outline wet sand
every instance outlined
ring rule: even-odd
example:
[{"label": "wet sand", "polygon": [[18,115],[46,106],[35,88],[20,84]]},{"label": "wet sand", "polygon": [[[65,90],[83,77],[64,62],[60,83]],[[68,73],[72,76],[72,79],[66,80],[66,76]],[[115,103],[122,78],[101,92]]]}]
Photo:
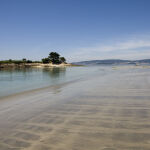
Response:
[{"label": "wet sand", "polygon": [[136,69],[133,68],[129,69],[122,69],[115,70],[110,73],[102,75],[98,74],[98,73],[93,77],[86,78],[82,80],[64,85],[59,85],[54,88],[43,89],[32,92],[7,97],[0,100],[0,150],[149,150],[150,148],[150,74],[150,70],[142,68]]}]

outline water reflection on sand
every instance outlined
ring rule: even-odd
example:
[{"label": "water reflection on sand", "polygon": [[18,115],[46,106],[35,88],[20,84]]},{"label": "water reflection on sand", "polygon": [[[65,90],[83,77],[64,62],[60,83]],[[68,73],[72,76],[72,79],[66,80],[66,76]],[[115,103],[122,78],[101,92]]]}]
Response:
[{"label": "water reflection on sand", "polygon": [[0,101],[0,149],[5,150],[21,150],[19,149],[28,150],[150,150],[150,72],[149,68],[136,68],[120,69],[114,69],[111,73],[102,74],[98,73],[93,77],[89,77],[81,81],[61,86],[55,86],[55,91],[58,87],[59,92],[52,92],[54,89],[46,89],[32,93],[13,97],[9,97]]}]

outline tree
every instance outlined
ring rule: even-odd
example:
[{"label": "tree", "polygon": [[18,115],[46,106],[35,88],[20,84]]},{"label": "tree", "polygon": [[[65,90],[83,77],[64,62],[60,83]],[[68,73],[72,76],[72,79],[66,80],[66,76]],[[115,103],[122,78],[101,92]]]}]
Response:
[{"label": "tree", "polygon": [[50,59],[48,58],[43,58],[42,61],[44,64],[48,64],[50,61]]},{"label": "tree", "polygon": [[26,63],[32,63],[32,60],[27,60]]},{"label": "tree", "polygon": [[26,61],[26,58],[24,58],[22,59],[23,63],[26,63],[27,59]]},{"label": "tree", "polygon": [[66,59],[64,57],[60,57],[60,56],[61,55],[56,52],[53,52],[49,53],[49,54],[48,58],[43,58],[42,61],[44,63],[50,63],[51,62],[53,64],[57,64],[66,63]]},{"label": "tree", "polygon": [[60,57],[59,59],[60,55],[56,52],[52,52],[48,55],[50,56],[48,57],[53,64],[60,64],[61,62],[60,61]]},{"label": "tree", "polygon": [[66,63],[66,59],[64,57],[60,57],[60,62],[62,63]]},{"label": "tree", "polygon": [[9,63],[12,63],[12,59],[9,59]]}]

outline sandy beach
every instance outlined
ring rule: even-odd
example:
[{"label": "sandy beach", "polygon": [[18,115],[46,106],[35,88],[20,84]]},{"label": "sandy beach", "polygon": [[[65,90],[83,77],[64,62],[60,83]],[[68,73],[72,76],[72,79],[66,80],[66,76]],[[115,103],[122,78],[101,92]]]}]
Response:
[{"label": "sandy beach", "polygon": [[86,78],[65,84],[61,84],[54,86],[27,92],[6,97],[0,99],[0,150],[149,150],[150,148],[150,72],[149,68],[139,68],[138,70],[133,68],[129,69],[119,69],[112,70],[113,73],[101,75],[97,73],[95,76]]},{"label": "sandy beach", "polygon": [[0,69],[10,69],[23,68],[21,69],[26,68],[34,68],[32,67],[39,68],[48,68],[63,67],[68,67],[79,66],[83,66],[81,65],[76,65],[68,63],[57,64],[47,63],[49,64],[37,63],[23,63],[19,64],[9,63],[11,64],[7,63],[3,63],[5,64],[0,64]]}]

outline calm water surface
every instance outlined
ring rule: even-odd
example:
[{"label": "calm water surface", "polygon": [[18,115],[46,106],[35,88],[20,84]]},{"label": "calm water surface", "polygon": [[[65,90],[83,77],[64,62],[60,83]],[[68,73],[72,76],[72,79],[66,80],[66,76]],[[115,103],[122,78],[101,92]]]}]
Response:
[{"label": "calm water surface", "polygon": [[[0,97],[9,95],[25,91],[29,90],[36,89],[48,86],[50,86],[63,83],[70,81],[72,81],[83,78],[83,77],[87,77],[91,75],[94,75],[99,72],[99,73],[103,74],[104,72],[104,67],[68,67],[66,68],[45,68],[41,69],[37,68],[19,69],[13,70],[0,70]],[[111,67],[105,67],[105,70],[110,70]]]}]

